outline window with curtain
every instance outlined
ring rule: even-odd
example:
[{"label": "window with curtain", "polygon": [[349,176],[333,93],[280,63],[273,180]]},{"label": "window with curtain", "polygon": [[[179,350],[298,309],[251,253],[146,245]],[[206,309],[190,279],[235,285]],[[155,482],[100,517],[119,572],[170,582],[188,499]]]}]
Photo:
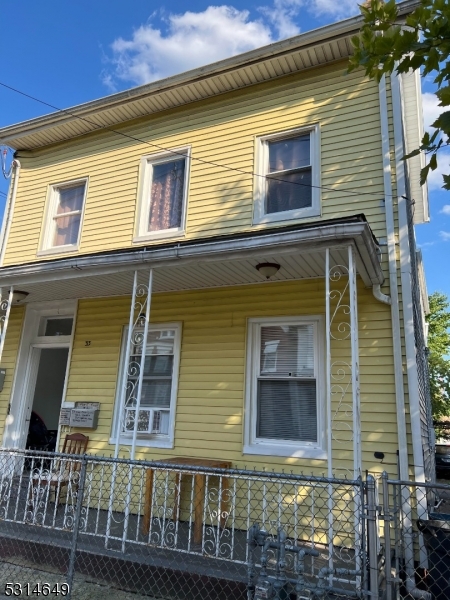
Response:
[{"label": "window with curtain", "polygon": [[186,195],[186,182],[188,167],[188,150],[184,149],[143,158],[141,174],[142,181],[138,220],[136,231],[135,241],[174,235],[178,235],[184,231]]},{"label": "window with curtain", "polygon": [[[146,439],[169,440],[173,435],[174,408],[176,395],[179,355],[180,349],[180,325],[175,323],[161,327],[150,326],[148,333],[143,370],[142,387],[138,416],[137,429],[138,436],[141,440]],[[143,330],[137,328],[133,333],[134,339],[131,348],[128,365],[122,377],[122,382],[119,387],[117,397],[119,401],[125,385],[125,396],[122,415],[120,420],[121,426],[121,435],[131,438],[134,430],[137,410],[139,377],[141,368],[142,344],[142,338]],[[126,332],[122,350],[124,357],[126,350]]]},{"label": "window with curtain", "polygon": [[248,388],[251,396],[247,400],[251,425],[247,427],[246,446],[270,445],[297,447],[306,446],[319,447],[322,442],[319,427],[319,417],[318,352],[318,320],[292,319],[280,319],[276,320],[258,319],[251,320],[249,327],[249,364],[248,372],[251,379]]},{"label": "window with curtain", "polygon": [[266,179],[266,214],[275,213],[311,207],[312,203],[312,174],[310,152],[310,133],[306,135],[268,142],[268,165]]},{"label": "window with curtain", "polygon": [[258,172],[263,176],[255,179],[255,201],[254,222],[268,222],[300,218],[320,215],[320,209],[319,126],[315,125],[304,129],[269,135],[258,139],[256,146],[256,161]]},{"label": "window with curtain", "polygon": [[70,182],[66,184],[54,185],[50,188],[50,193],[48,209],[48,217],[43,240],[43,250],[76,249],[79,241],[85,198],[87,181],[82,181]]}]

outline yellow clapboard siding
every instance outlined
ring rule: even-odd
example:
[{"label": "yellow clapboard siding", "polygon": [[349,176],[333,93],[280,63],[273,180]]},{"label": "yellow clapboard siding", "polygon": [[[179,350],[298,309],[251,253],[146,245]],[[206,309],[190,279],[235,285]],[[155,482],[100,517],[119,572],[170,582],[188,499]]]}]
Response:
[{"label": "yellow clapboard siding", "polygon": [[[318,279],[299,282],[286,282],[262,286],[245,286],[154,295],[152,299],[152,322],[182,322],[182,341],[175,428],[175,446],[171,449],[138,449],[138,455],[148,458],[179,456],[226,458],[237,466],[253,468],[302,469],[320,475],[326,465],[325,461],[249,455],[242,455],[244,418],[246,334],[248,317],[265,316],[324,314],[324,283]],[[66,401],[96,400],[101,404],[98,430],[90,432],[90,452],[108,455],[114,450],[109,444],[116,393],[123,328],[128,322],[130,297],[82,299],[79,303],[67,391]],[[391,352],[389,335],[390,309],[376,301],[360,283],[358,287],[361,337],[361,424],[365,466],[376,464],[372,453],[380,450],[386,453],[385,465],[395,465],[395,453],[397,446],[395,392],[392,361],[385,355]],[[4,364],[14,364],[20,337],[23,310],[14,308],[5,346]],[[334,463],[341,468],[352,468],[351,443],[344,449],[335,444],[333,451]],[[0,397],[0,414],[6,414],[13,371],[12,367]],[[343,342],[334,347],[342,360],[349,360],[348,349]],[[91,341],[90,347],[83,344],[87,338]],[[333,410],[337,410],[337,402],[333,399]],[[386,337],[377,338],[377,331]]]},{"label": "yellow clapboard siding", "polygon": [[[36,260],[48,185],[89,175],[89,186],[79,251],[85,253],[132,246],[140,159],[142,155],[160,151],[153,145],[171,148],[188,144],[192,146],[193,156],[241,169],[247,173],[236,173],[217,166],[193,161],[191,166],[186,238],[251,229],[255,136],[274,131],[285,130],[320,121],[322,146],[321,152],[323,184],[337,188],[370,186],[374,193],[382,193],[383,173],[378,151],[380,146],[378,91],[376,86],[358,73],[344,76],[344,63],[301,74],[296,74],[250,88],[141,119],[121,127],[127,134],[138,136],[143,142],[134,142],[108,132],[91,134],[70,142],[36,151],[33,157],[24,155],[10,237],[6,248],[5,265]],[[323,219],[359,210],[346,198],[345,191],[323,191]],[[364,202],[364,206],[377,207],[378,199],[374,197]],[[364,157],[357,157],[356,148],[364,148]],[[31,205],[34,217],[29,219]],[[377,231],[383,231],[380,220]]]}]

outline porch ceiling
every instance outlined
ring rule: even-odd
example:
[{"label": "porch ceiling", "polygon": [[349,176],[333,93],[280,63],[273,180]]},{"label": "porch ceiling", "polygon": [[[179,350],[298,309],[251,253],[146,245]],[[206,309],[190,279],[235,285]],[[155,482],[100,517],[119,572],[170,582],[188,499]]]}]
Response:
[{"label": "porch ceiling", "polygon": [[[262,252],[258,258],[254,257],[247,259],[211,261],[177,266],[159,266],[153,269],[153,289],[154,293],[261,283],[266,281],[255,267],[260,262],[274,262],[280,265],[279,271],[270,281],[284,281],[323,277],[325,273],[325,250],[316,252],[296,254],[267,254]],[[25,302],[37,302],[55,300],[130,295],[133,287],[134,269],[130,266],[130,270],[113,273],[83,276],[80,271],[80,277],[27,284],[23,287],[29,294]],[[346,248],[335,248],[330,251],[330,262],[335,265],[340,264],[345,265],[348,261]],[[139,267],[139,283],[147,283],[150,265]]]},{"label": "porch ceiling", "polygon": [[280,229],[254,234],[244,234],[218,240],[207,240],[179,243],[136,250],[52,260],[0,269],[0,288],[12,285],[29,293],[25,302],[30,302],[125,295],[132,294],[133,274],[137,269],[141,282],[146,281],[149,269],[154,268],[153,286],[154,292],[165,292],[261,283],[265,280],[255,267],[260,262],[275,262],[281,266],[271,282],[325,277],[325,250],[329,247],[331,265],[347,264],[347,246],[352,245],[355,249],[357,270],[367,287],[383,283],[383,277],[377,253],[378,246],[364,217],[357,216],[351,218],[311,224],[304,227]]}]

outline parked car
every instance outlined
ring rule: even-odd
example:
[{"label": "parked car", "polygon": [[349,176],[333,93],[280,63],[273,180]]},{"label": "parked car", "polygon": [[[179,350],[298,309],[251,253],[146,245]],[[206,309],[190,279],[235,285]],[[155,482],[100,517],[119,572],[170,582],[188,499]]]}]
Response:
[{"label": "parked car", "polygon": [[450,479],[450,445],[438,444],[440,445],[436,445],[435,453],[436,469],[436,473],[437,477],[441,478]]}]

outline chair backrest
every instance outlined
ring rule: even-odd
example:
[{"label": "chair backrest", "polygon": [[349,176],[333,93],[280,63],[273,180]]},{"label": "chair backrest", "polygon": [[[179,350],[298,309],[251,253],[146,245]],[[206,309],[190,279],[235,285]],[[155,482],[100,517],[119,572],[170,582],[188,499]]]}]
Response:
[{"label": "chair backrest", "polygon": [[85,454],[89,440],[89,437],[84,435],[80,433],[74,433],[66,435],[62,449],[62,453],[69,454]]}]

